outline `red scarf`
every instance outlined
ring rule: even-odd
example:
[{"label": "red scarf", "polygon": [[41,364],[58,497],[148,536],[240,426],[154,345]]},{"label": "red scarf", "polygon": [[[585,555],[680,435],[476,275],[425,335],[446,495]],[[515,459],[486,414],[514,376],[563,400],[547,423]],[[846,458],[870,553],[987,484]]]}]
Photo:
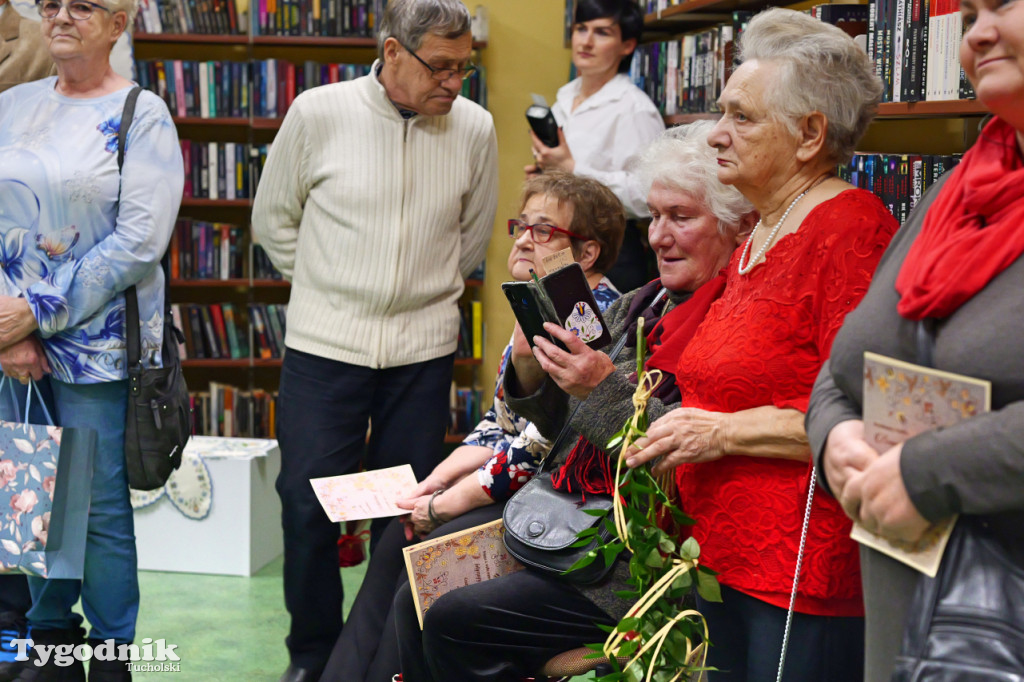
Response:
[{"label": "red scarf", "polygon": [[1024,253],[1024,167],[1014,127],[997,118],[985,126],[979,138],[950,176],[926,214],[920,233],[909,251],[894,285],[901,296],[897,311],[903,318],[918,320],[928,317],[944,318],[949,316]]},{"label": "red scarf", "polygon": [[[660,369],[666,377],[662,381],[674,380],[674,374],[680,355],[704,318],[712,303],[720,297],[725,287],[726,278],[724,274],[720,274],[701,287],[688,299],[660,318],[646,335],[647,345],[651,352],[645,363],[645,370]],[[614,478],[613,468],[606,453],[581,436],[563,465],[552,474],[552,484],[555,489],[569,492],[580,491],[585,494],[597,493],[610,494]],[[629,379],[636,384],[635,372]],[[637,316],[643,316],[643,310]]]}]

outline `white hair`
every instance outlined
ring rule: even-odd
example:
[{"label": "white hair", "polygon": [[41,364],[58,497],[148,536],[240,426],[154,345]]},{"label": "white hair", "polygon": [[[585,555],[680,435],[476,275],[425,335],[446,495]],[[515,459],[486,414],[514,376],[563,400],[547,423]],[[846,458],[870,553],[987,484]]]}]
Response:
[{"label": "white hair", "polygon": [[378,52],[381,59],[384,59],[384,43],[389,37],[393,37],[407,49],[415,51],[419,49],[425,35],[429,33],[450,39],[458,38],[470,32],[472,18],[467,8],[458,0],[390,0],[381,20],[377,37]]},{"label": "white hair", "polygon": [[105,5],[112,13],[122,11],[127,13],[127,22],[124,31],[126,33],[131,34],[134,24],[139,4],[139,0],[105,0]]},{"label": "white hair", "polygon": [[707,139],[715,123],[709,120],[701,120],[689,124],[670,128],[657,138],[644,150],[635,167],[635,171],[646,194],[654,183],[689,194],[703,203],[706,208],[717,220],[720,233],[734,235],[738,232],[742,217],[754,210],[753,206],[735,187],[721,183],[718,179],[717,152],[708,144]]},{"label": "white hair", "polygon": [[741,37],[740,53],[743,61],[756,60],[779,64],[778,83],[766,89],[766,104],[774,116],[785,124],[795,136],[798,132],[797,121],[814,110],[824,114],[828,122],[825,144],[826,152],[840,164],[851,158],[857,144],[875,115],[882,92],[882,85],[867,54],[841,29],[794,10],[772,8],[756,14]]}]

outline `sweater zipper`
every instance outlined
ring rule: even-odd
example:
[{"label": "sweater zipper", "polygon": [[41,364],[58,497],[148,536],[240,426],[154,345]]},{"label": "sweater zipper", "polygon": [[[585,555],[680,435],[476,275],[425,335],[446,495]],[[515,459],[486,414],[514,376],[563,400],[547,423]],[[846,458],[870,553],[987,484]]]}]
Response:
[{"label": "sweater zipper", "polygon": [[400,168],[402,168],[402,192],[398,228],[398,235],[391,292],[390,297],[384,309],[384,318],[380,321],[379,341],[376,365],[378,369],[382,369],[384,365],[384,347],[387,340],[385,337],[386,315],[391,309],[398,295],[399,273],[401,268],[405,231],[405,211],[408,194],[410,189],[409,166],[407,159],[407,148],[410,128],[415,117],[403,120],[403,134],[401,151]]}]

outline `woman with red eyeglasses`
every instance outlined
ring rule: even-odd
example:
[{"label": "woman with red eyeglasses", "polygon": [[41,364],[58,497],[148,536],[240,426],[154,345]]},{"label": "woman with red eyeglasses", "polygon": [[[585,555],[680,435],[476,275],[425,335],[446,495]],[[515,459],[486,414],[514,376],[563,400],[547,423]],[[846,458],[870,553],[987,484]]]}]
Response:
[{"label": "woman with red eyeglasses", "polygon": [[[406,572],[401,548],[441,527],[434,535],[451,533],[500,518],[503,502],[530,478],[550,446],[531,423],[506,407],[502,386],[512,342],[503,353],[495,385],[493,406],[460,445],[398,505],[411,511],[409,515],[393,521],[384,531],[374,551],[365,578],[321,680],[390,682],[399,665],[391,606],[397,581]],[[603,274],[616,260],[627,220],[622,205],[611,190],[595,180],[553,170],[526,180],[518,218],[508,220],[508,234],[513,241],[507,264],[512,277],[519,282],[546,275],[543,258],[568,248],[584,271],[600,309],[604,310],[621,295]]]}]

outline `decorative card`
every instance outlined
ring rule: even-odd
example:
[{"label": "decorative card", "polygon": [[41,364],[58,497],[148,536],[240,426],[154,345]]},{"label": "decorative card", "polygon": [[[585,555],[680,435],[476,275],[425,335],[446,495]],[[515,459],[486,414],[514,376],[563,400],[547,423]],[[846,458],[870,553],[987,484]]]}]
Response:
[{"label": "decorative card", "polygon": [[408,496],[418,483],[409,464],[399,466],[338,476],[309,479],[319,501],[330,519],[335,522],[398,516],[410,512],[396,507],[395,502]]},{"label": "decorative card", "polygon": [[492,522],[416,544],[403,549],[406,566],[421,629],[423,625],[423,615],[438,598],[450,591],[466,585],[474,584],[521,570],[525,567],[507,552],[503,541],[504,525],[499,519]]},{"label": "decorative card", "polygon": [[[863,417],[866,441],[881,453],[909,438],[931,429],[948,426],[990,410],[991,384],[987,381],[921,366],[866,352],[864,361],[863,400]],[[858,523],[854,524],[851,538],[906,564],[931,577],[935,576],[955,521],[954,518],[934,525],[917,544],[892,541],[870,532]]]}]

